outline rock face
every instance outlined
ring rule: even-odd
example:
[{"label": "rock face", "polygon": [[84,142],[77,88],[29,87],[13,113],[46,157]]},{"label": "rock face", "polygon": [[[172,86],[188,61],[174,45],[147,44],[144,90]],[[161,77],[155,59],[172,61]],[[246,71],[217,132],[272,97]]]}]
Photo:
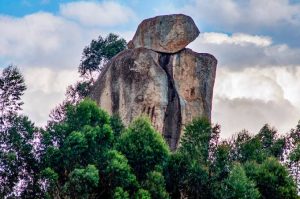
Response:
[{"label": "rock face", "polygon": [[[201,53],[197,53],[183,47],[180,51],[174,54],[157,52],[147,48],[142,47],[125,50],[118,54],[108,63],[95,84],[91,94],[91,98],[97,101],[100,107],[106,110],[111,114],[119,114],[126,126],[135,118],[142,115],[146,115],[150,118],[153,125],[162,134],[172,150],[176,149],[185,124],[189,122],[194,118],[203,116],[210,119],[211,113],[212,100],[217,61],[212,55]],[[159,21],[169,20],[171,16],[161,16]],[[178,17],[183,15],[175,15],[174,18]]]},{"label": "rock face", "polygon": [[185,15],[179,14],[174,15],[169,15],[159,16],[145,20],[139,25],[137,30],[132,40],[128,45],[129,48],[133,48],[144,47],[156,51],[166,53],[174,53],[179,51],[185,47],[191,42],[196,39],[200,32],[191,17]]}]

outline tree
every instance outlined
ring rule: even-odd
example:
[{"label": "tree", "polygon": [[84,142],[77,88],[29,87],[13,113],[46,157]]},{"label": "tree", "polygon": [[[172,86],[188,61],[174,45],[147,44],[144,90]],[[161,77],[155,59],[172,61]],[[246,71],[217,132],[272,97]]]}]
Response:
[{"label": "tree", "polygon": [[151,195],[150,194],[147,190],[141,189],[139,189],[136,193],[134,197],[134,199],[151,199]]},{"label": "tree", "polygon": [[260,198],[260,194],[257,188],[256,189],[256,184],[247,177],[245,172],[243,168],[240,164],[236,163],[238,164],[234,164],[229,174],[228,178],[225,179],[223,185],[223,189],[221,195],[222,198],[227,199],[256,199]]},{"label": "tree", "polygon": [[69,175],[69,181],[66,183],[64,188],[66,189],[67,195],[71,198],[79,198],[86,199],[96,197],[93,194],[98,186],[99,180],[99,172],[97,168],[93,165],[89,165],[85,168],[81,169],[74,169]]},{"label": "tree", "polygon": [[99,36],[97,40],[92,40],[90,44],[84,48],[82,55],[81,62],[78,69],[81,78],[73,85],[68,86],[66,93],[66,99],[59,105],[51,111],[50,116],[50,123],[54,122],[58,122],[62,121],[65,116],[66,110],[68,105],[72,104],[73,105],[77,104],[84,99],[88,97],[93,86],[96,78],[100,73],[105,64],[113,57],[120,52],[126,48],[126,43],[125,39],[121,38],[115,34],[111,33],[106,37]]},{"label": "tree", "polygon": [[216,150],[218,143],[219,126],[212,127],[209,121],[205,118],[196,118],[191,123],[186,125],[185,132],[182,137],[179,149],[171,157],[166,170],[167,187],[171,197],[174,198],[180,198],[184,197],[191,198],[213,198],[212,189],[212,164],[215,159]]},{"label": "tree", "polygon": [[279,199],[283,198],[288,199],[295,198],[299,198],[297,195],[297,188],[295,183],[284,166],[280,164],[280,162],[273,157],[268,158],[260,164],[253,161],[245,163],[245,170],[248,177],[255,182],[260,193],[262,198],[270,198]]},{"label": "tree", "polygon": [[185,153],[192,159],[196,158],[199,162],[204,163],[208,162],[209,156],[209,151],[210,143],[212,132],[212,128],[210,123],[207,118],[195,118],[190,124],[186,125],[184,132],[185,130],[185,132],[181,139],[180,144],[181,145],[179,149],[180,152]]},{"label": "tree", "polygon": [[[60,195],[69,195],[74,192],[79,196],[92,198],[101,192],[100,190],[105,190],[107,187],[98,187],[100,183],[104,168],[101,166],[106,159],[107,154],[113,143],[113,132],[110,126],[110,117],[106,112],[98,108],[96,104],[90,100],[85,100],[77,105],[68,107],[65,119],[61,122],[49,126],[47,130],[43,132],[41,157],[42,163],[41,167],[45,169],[49,168],[58,176],[57,180],[58,188],[53,191],[53,187],[49,186],[50,190],[49,194],[53,197]],[[84,183],[87,187],[82,187],[82,189],[76,188],[80,183]],[[89,188],[93,188],[94,186],[95,190]]]},{"label": "tree", "polygon": [[292,175],[294,178],[298,186],[298,191],[299,189],[300,173],[300,167],[299,169],[300,161],[300,145],[299,142],[289,155],[289,159],[291,164],[290,164],[291,166],[290,167]]},{"label": "tree", "polygon": [[[103,179],[101,182],[103,188],[104,186],[109,194],[113,194],[112,191],[113,190],[118,187],[121,187],[131,193],[133,193],[136,188],[138,187],[138,183],[136,177],[133,173],[131,168],[128,163],[128,161],[124,155],[119,152],[115,150],[110,150],[106,155],[106,161],[104,165],[102,165],[103,169],[102,170],[101,175]],[[101,168],[101,164],[99,164],[100,166]]]},{"label": "tree", "polygon": [[129,195],[128,192],[123,190],[123,188],[119,187],[117,187],[114,192],[114,194],[113,198],[116,199],[129,199]]},{"label": "tree", "polygon": [[85,47],[82,54],[81,63],[79,67],[79,72],[81,76],[85,76],[92,77],[92,73],[94,72],[98,72],[102,69],[104,64],[117,54],[126,48],[126,43],[125,39],[121,38],[117,35],[111,33],[105,38],[99,36],[97,40],[92,40],[89,46]]},{"label": "tree", "polygon": [[14,196],[17,194],[24,198],[33,198],[39,196],[40,192],[38,181],[39,166],[39,162],[36,156],[35,145],[35,140],[38,130],[34,125],[27,117],[23,116],[18,116],[14,115],[13,117],[10,117],[10,124],[5,130],[0,133],[0,196],[3,197]]},{"label": "tree", "polygon": [[157,171],[152,171],[148,173],[146,179],[143,184],[143,188],[146,190],[148,190],[151,195],[151,198],[156,199],[168,199],[169,197],[168,193],[166,191],[166,186],[165,182],[164,177],[161,172]]},{"label": "tree", "polygon": [[16,66],[11,65],[5,68],[4,68],[0,76],[0,123],[1,127],[7,126],[5,124],[5,119],[8,115],[15,114],[20,110],[23,103],[21,100],[21,97],[26,89],[26,87],[23,75],[21,74],[19,70]]},{"label": "tree", "polygon": [[159,166],[163,167],[166,163],[169,156],[169,150],[165,142],[162,137],[151,125],[149,120],[145,118],[137,118],[121,136],[118,143],[117,148],[120,151],[126,156],[130,165],[133,169],[135,174],[139,180],[145,179],[148,172],[153,171],[155,167]]},{"label": "tree", "polygon": [[288,167],[289,171],[289,172],[293,177],[295,180],[297,184],[298,190],[299,193],[300,189],[300,173],[299,175],[300,166],[299,161],[297,161],[298,151],[297,149],[299,145],[300,141],[300,121],[299,121],[296,127],[289,132],[284,139],[285,142],[284,145],[282,156],[282,162]]}]

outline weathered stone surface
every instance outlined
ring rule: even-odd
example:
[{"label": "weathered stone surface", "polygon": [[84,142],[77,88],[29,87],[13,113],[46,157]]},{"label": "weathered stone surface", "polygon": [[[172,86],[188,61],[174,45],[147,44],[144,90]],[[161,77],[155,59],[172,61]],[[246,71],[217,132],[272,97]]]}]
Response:
[{"label": "weathered stone surface", "polygon": [[159,66],[159,54],[153,51],[143,48],[138,48],[131,50],[125,50],[112,59],[95,84],[91,97],[96,100],[100,107],[105,109],[110,113],[119,114],[124,123],[127,125],[136,117],[142,115],[148,115],[156,129],[161,132],[163,131],[163,121],[165,117],[165,110],[168,104],[167,98],[168,84],[168,79],[166,74],[163,69]]},{"label": "weathered stone surface", "polygon": [[181,106],[182,124],[184,125],[189,122],[194,118],[198,116],[204,116],[211,120],[211,114],[213,93],[213,89],[215,80],[216,72],[217,61],[215,57],[209,54],[205,53],[197,53],[189,49],[185,49],[177,54],[172,55],[173,76],[176,86],[176,88],[181,98]]},{"label": "weathered stone surface", "polygon": [[128,48],[133,48],[144,47],[158,52],[169,53],[174,53],[179,51],[184,48],[198,36],[200,32],[196,26],[192,18],[188,16],[181,14],[170,15],[158,16],[153,18],[145,19],[138,27],[133,39],[128,44]]},{"label": "weathered stone surface", "polygon": [[204,116],[210,119],[213,89],[217,62],[213,55],[196,53],[189,49],[185,49],[175,54],[160,53],[144,48],[127,49],[112,59],[96,82],[91,95],[92,99],[96,100],[100,107],[106,110],[111,114],[119,114],[123,121],[127,125],[135,118],[141,115],[147,115],[156,129],[161,132],[172,150],[176,149],[185,124],[189,122],[195,117]]}]

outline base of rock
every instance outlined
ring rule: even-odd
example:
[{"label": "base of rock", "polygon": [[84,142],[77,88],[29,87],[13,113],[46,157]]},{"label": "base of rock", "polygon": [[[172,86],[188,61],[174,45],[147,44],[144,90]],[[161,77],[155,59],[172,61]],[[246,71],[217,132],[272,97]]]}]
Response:
[{"label": "base of rock", "polygon": [[111,114],[119,114],[126,126],[135,118],[144,114],[149,117],[154,127],[161,132],[172,151],[176,149],[183,131],[184,125],[191,121],[194,117],[206,117],[210,119],[213,90],[217,61],[212,55],[206,54],[196,53],[189,49],[184,49],[175,54],[160,53],[144,48],[136,48],[123,51],[113,58],[99,77],[91,93],[91,98],[98,102],[99,106],[107,111]]}]

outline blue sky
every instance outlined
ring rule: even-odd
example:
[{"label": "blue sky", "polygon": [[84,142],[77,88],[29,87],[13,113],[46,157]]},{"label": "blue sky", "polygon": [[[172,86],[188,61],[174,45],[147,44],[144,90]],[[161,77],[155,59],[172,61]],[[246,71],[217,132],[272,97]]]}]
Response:
[{"label": "blue sky", "polygon": [[158,15],[176,13],[183,13],[192,17],[201,31],[200,36],[192,43],[188,47],[198,52],[205,52],[213,54],[218,60],[218,67],[214,95],[212,118],[213,122],[222,124],[223,136],[229,136],[245,128],[254,134],[266,123],[276,127],[283,133],[295,126],[300,117],[300,1],[296,0],[162,0],[112,0],[79,0],[0,0],[0,69],[10,64],[14,64],[20,67],[25,76],[28,89],[24,97],[24,113],[28,115],[39,125],[45,124],[51,109],[63,100],[66,87],[75,82],[78,77],[77,68],[80,62],[82,49],[93,39],[100,35],[104,36],[110,32],[116,33],[128,40],[132,38],[137,26],[143,19]]}]

